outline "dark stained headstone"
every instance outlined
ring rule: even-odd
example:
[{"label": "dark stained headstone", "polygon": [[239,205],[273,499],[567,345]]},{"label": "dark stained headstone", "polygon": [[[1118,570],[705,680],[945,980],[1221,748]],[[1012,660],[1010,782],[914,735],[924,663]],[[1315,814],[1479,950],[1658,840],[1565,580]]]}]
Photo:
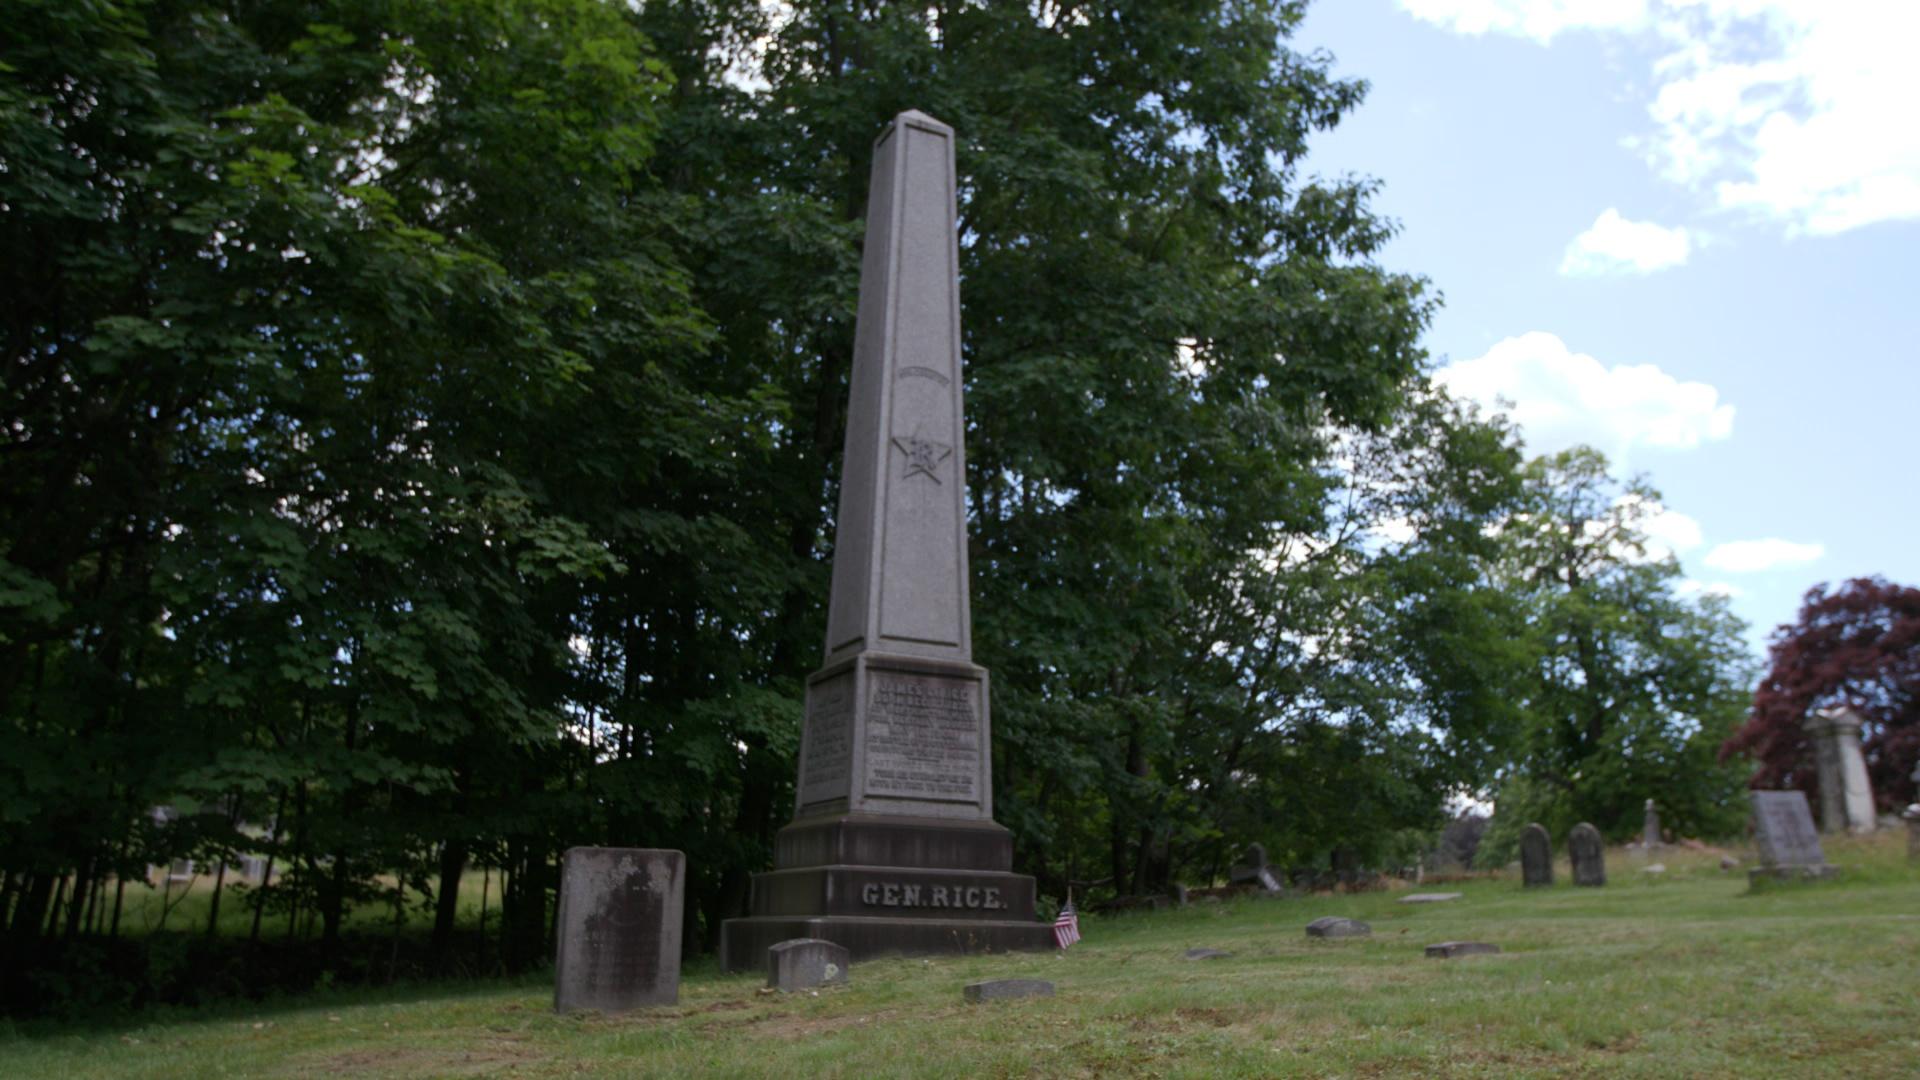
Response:
[{"label": "dark stained headstone", "polygon": [[1502,950],[1496,945],[1480,942],[1460,941],[1452,941],[1426,946],[1425,955],[1429,958],[1449,959],[1472,955],[1497,954]]},{"label": "dark stained headstone", "polygon": [[1804,791],[1752,791],[1750,795],[1760,867],[1749,872],[1750,878],[1830,877],[1835,871],[1826,862]]},{"label": "dark stained headstone", "polygon": [[555,1009],[561,1012],[588,1010],[614,1012],[645,1006],[678,1003],[685,880],[685,855],[675,850],[575,847],[564,853],[556,932]]},{"label": "dark stained headstone", "polygon": [[1306,932],[1308,936],[1319,938],[1332,939],[1371,936],[1371,926],[1363,921],[1343,917],[1327,916],[1316,919],[1307,925]]},{"label": "dark stained headstone", "polygon": [[1568,843],[1573,881],[1576,886],[1604,886],[1606,882],[1603,838],[1592,824],[1582,823],[1575,826],[1569,834]]},{"label": "dark stained headstone", "polygon": [[972,1003],[1000,1000],[1010,1000],[1035,997],[1053,997],[1055,989],[1054,984],[1050,981],[1031,979],[1000,979],[973,983],[963,986],[963,996],[965,1001]]},{"label": "dark stained headstone", "polygon": [[1184,956],[1185,960],[1209,960],[1230,958],[1232,954],[1218,949],[1208,948],[1196,948],[1187,950]]},{"label": "dark stained headstone", "polygon": [[824,985],[843,984],[848,981],[849,960],[847,949],[833,942],[819,939],[793,939],[771,947],[768,951],[768,987],[787,992],[812,989]]},{"label": "dark stained headstone", "polygon": [[1537,823],[1531,823],[1522,830],[1520,842],[1523,882],[1526,887],[1551,886],[1554,880],[1553,857],[1550,835],[1544,827]]},{"label": "dark stained headstone", "polygon": [[722,967],[730,972],[756,968],[771,945],[794,938],[820,938],[845,946],[854,961],[880,955],[1054,949],[1052,929],[1035,918],[1035,879],[1012,872],[1012,834],[992,820],[990,680],[988,670],[972,662],[954,130],[919,111],[897,114],[873,146],[823,664],[806,683],[792,820],[775,838],[774,868],[752,879],[748,916],[722,924]]}]

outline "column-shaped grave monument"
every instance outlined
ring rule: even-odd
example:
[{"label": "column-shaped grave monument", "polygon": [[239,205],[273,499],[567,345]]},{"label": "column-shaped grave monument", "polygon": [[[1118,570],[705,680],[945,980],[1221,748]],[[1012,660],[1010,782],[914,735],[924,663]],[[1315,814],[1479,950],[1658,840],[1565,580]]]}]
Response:
[{"label": "column-shaped grave monument", "polygon": [[723,929],[723,965],[732,972],[763,967],[767,947],[792,938],[817,938],[839,943],[856,960],[888,952],[949,952],[1053,948],[1051,928],[1034,920],[1034,879],[1011,873],[1011,834],[993,821],[987,672],[971,659],[953,137],[950,127],[911,110],[897,117],[875,143],[824,666],[808,679],[794,821],[776,837],[775,870],[754,876],[749,917],[727,921]]}]

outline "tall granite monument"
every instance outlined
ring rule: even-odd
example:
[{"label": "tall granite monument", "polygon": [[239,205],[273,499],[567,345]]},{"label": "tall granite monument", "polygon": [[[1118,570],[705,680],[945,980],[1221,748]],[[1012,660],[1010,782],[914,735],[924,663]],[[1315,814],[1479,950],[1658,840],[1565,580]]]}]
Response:
[{"label": "tall granite monument", "polygon": [[1877,823],[1876,807],[1862,750],[1861,735],[1864,720],[1856,710],[1845,705],[1817,710],[1803,722],[1803,728],[1814,743],[1821,809],[1821,829],[1828,833],[1867,833],[1875,830]]},{"label": "tall granite monument", "polygon": [[749,917],[727,921],[722,934],[722,963],[729,972],[762,968],[768,947],[791,938],[817,938],[843,945],[853,961],[889,952],[928,953],[1054,948],[1051,928],[1034,920],[1034,879],[1011,873],[1011,836],[992,819],[988,673],[971,659],[953,131],[925,114],[910,110],[897,116],[875,143],[824,663],[808,680],[794,819],[776,838],[775,870],[753,877]]}]

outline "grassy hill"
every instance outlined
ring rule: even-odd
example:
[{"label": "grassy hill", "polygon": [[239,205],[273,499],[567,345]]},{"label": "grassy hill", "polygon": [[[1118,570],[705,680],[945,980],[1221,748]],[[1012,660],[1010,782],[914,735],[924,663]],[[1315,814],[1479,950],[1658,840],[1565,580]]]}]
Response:
[{"label": "grassy hill", "polygon": [[[1901,834],[1866,839],[1828,841],[1829,859],[1850,869],[1844,881],[1749,891],[1743,870],[1721,871],[1716,852],[1660,852],[1664,873],[1646,872],[1649,860],[1610,850],[1608,888],[1574,889],[1562,864],[1555,888],[1523,891],[1514,876],[1443,886],[1465,896],[1436,906],[1397,904],[1401,891],[1192,906],[1184,910],[1087,921],[1084,942],[1065,954],[892,960],[855,965],[851,986],[795,996],[760,993],[762,979],[689,971],[678,1006],[614,1017],[552,1015],[550,983],[424,986],[151,1016],[129,1027],[0,1027],[0,1076],[198,1077],[211,1075],[510,1076],[1415,1076],[1557,1075],[1686,1076],[1920,1076],[1920,868],[1907,863]],[[1057,983],[1056,998],[967,1006],[959,996],[962,983],[992,977],[1039,977]],[[1304,936],[1306,922],[1331,913],[1370,921],[1372,938],[1324,943]],[[1423,945],[1453,939],[1496,942],[1502,954],[1446,961],[1423,958]],[[1230,950],[1229,959],[1185,961],[1195,946]]]}]

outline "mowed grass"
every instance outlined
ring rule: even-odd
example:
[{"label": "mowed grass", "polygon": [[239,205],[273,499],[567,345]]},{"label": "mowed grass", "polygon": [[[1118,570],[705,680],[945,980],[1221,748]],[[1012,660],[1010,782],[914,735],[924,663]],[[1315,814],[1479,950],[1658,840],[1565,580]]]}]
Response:
[{"label": "mowed grass", "polygon": [[[1184,910],[1086,921],[1084,942],[1064,954],[878,960],[854,966],[851,985],[799,996],[761,993],[762,978],[695,969],[683,981],[680,1005],[615,1016],[554,1016],[549,981],[320,995],[277,1006],[236,1005],[217,1012],[161,1015],[125,1028],[0,1028],[0,1076],[667,1076],[766,1077],[1225,1076],[1920,1076],[1920,870],[1906,863],[1904,836],[1885,834],[1869,840],[1828,840],[1829,860],[1851,869],[1845,881],[1748,891],[1744,870],[1720,871],[1716,852],[1659,852],[1665,874],[1644,873],[1647,860],[1610,850],[1608,888],[1572,888],[1563,861],[1555,888],[1525,891],[1512,878],[1420,887],[1466,894],[1445,905],[1399,905],[1405,891],[1200,905]],[[961,984],[993,977],[1042,977],[1058,985],[1056,998],[966,1006]],[[1370,921],[1372,938],[1324,943],[1304,936],[1306,922],[1331,913]],[[1503,954],[1446,961],[1423,958],[1423,946],[1455,938],[1497,943]],[[1194,946],[1231,950],[1228,960],[1185,961]]]}]

